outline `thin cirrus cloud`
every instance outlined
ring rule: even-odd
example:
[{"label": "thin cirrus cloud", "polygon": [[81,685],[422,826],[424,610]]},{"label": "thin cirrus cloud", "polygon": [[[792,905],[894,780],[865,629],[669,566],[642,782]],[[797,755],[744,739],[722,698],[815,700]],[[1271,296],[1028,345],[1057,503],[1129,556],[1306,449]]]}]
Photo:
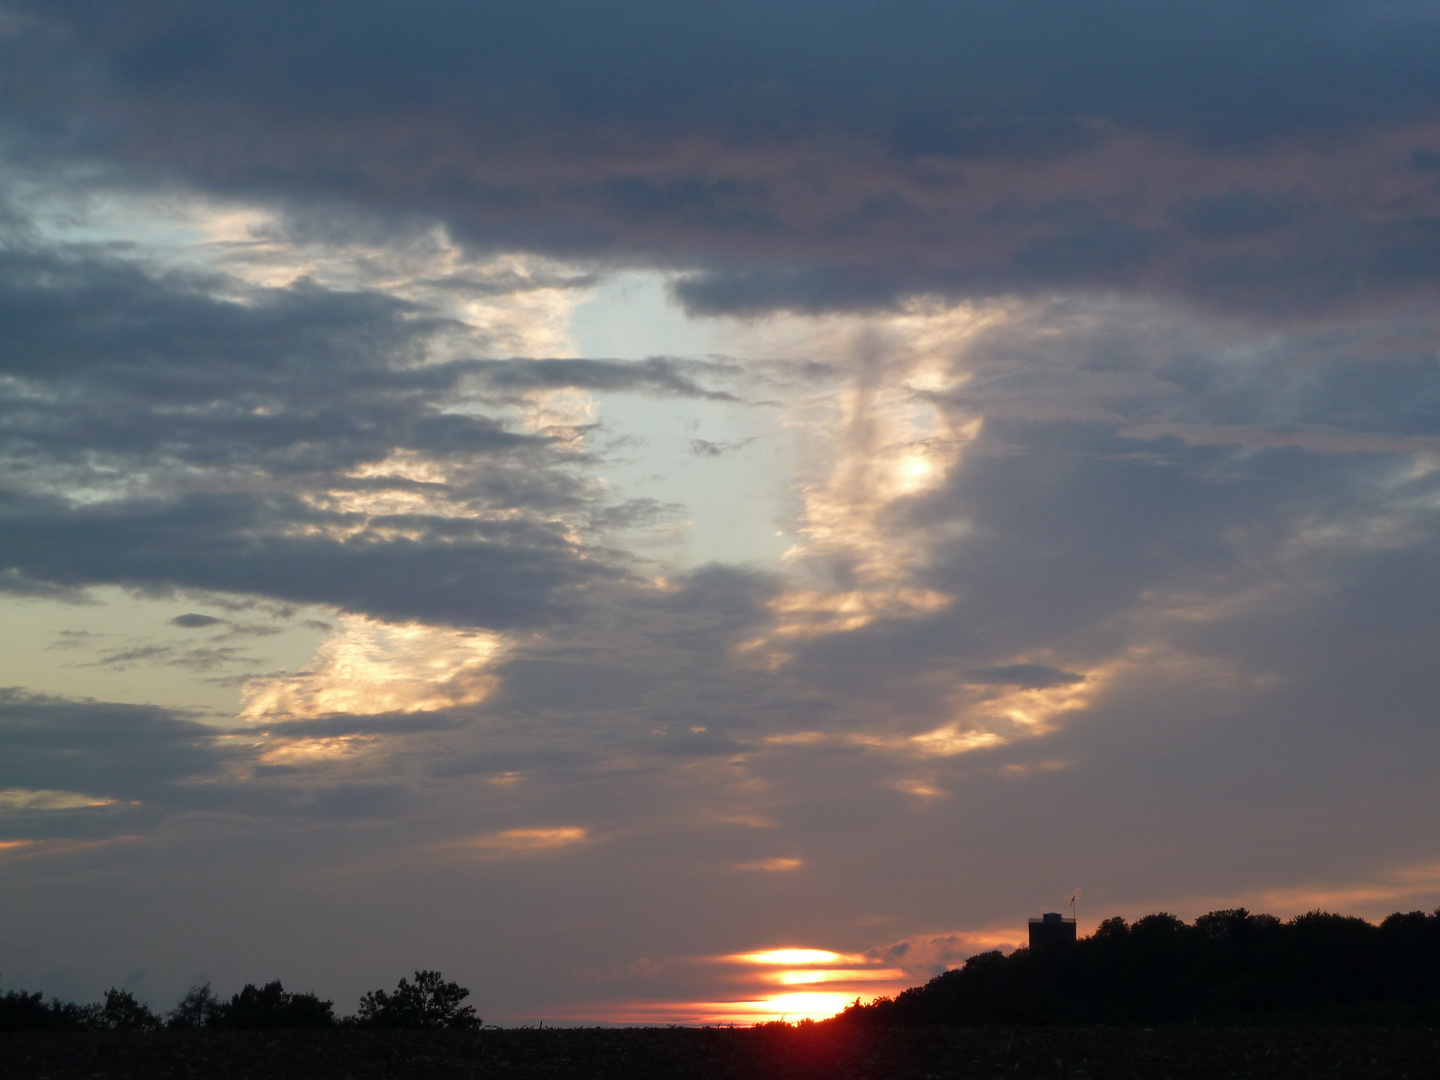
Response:
[{"label": "thin cirrus cloud", "polygon": [[[701,1020],[814,1016],[1017,942],[1018,919],[1085,889],[1092,916],[1214,905],[1435,903],[1432,814],[1440,516],[1440,367],[1434,348],[1440,118],[1430,5],[1357,3],[938,5],[794,2],[605,10],[574,4],[126,5],[66,1],[0,10],[7,102],[0,140],[0,592],[8,634],[43,637],[44,694],[17,665],[0,704],[0,843],[23,885],[6,917],[47,959],[13,974],[93,993],[162,956],[189,957],[154,986],[213,970],[217,986],[277,976],[339,998],[392,976],[353,961],[362,929],[375,965],[439,964],[475,988],[484,1015]],[[73,942],[53,912],[75,910],[76,865],[110,884],[94,950]]]}]

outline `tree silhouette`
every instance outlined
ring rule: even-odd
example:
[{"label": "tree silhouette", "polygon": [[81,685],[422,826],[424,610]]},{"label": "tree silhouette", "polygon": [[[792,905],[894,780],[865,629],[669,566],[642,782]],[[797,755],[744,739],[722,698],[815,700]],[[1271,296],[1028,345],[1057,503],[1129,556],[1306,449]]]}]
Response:
[{"label": "tree silhouette", "polygon": [[328,1027],[334,1025],[333,1002],[320,1000],[315,994],[286,992],[278,979],[258,988],[249,983],[219,1010],[215,1026],[242,1030]]},{"label": "tree silhouette", "polygon": [[199,1030],[218,1026],[224,1014],[225,1006],[215,994],[208,983],[192,986],[167,1016],[167,1026],[172,1029],[182,1029]]},{"label": "tree silhouette", "polygon": [[[65,1023],[65,1017],[57,1010],[63,1007],[58,1000],[46,1005],[41,992],[29,993],[23,990],[13,990],[0,995],[0,1031],[49,1030],[81,1026],[81,1016],[75,1016],[72,1023]],[[79,1006],[69,1006],[77,1012],[81,1011]]]},{"label": "tree silhouette", "polygon": [[1440,913],[1394,913],[1378,926],[1361,919],[1316,911],[1285,921],[1239,908],[1210,912],[1189,925],[1165,912],[1148,915],[1129,925],[1119,916],[1102,922],[1095,933],[1070,949],[982,953],[920,987],[845,1010],[844,1022],[959,1024],[1054,1022],[1145,1023],[1208,1021],[1333,1022],[1440,1022]]},{"label": "tree silhouette", "polygon": [[161,1027],[161,1020],[144,1004],[137,1002],[132,992],[112,987],[106,992],[104,1003],[88,1006],[88,1026],[98,1030],[153,1030]]},{"label": "tree silhouette", "polygon": [[414,973],[414,983],[401,978],[394,993],[378,990],[366,993],[361,1000],[356,1022],[364,1026],[383,1028],[425,1029],[444,1028],[475,1028],[482,1024],[473,1007],[459,1004],[469,995],[469,990],[453,982],[446,982],[439,971],[419,970]]}]

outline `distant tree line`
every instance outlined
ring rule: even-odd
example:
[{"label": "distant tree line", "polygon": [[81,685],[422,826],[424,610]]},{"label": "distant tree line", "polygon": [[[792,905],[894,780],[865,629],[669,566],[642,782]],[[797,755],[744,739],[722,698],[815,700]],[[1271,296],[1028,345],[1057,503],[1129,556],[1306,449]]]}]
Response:
[{"label": "distant tree line", "polygon": [[207,984],[191,988],[168,1014],[156,1014],[129,991],[113,988],[106,992],[103,1002],[81,1005],[17,989],[0,994],[0,1031],[43,1030],[266,1030],[349,1026],[396,1029],[474,1029],[482,1024],[473,1007],[462,1005],[470,990],[444,979],[439,971],[415,971],[413,982],[402,977],[394,991],[376,990],[363,995],[356,1015],[337,1019],[331,1002],[313,994],[287,992],[278,980],[259,987],[249,983],[227,1001],[217,996]]},{"label": "distant tree line", "polygon": [[1189,924],[1165,912],[1149,915],[1129,924],[1119,917],[1105,920],[1092,936],[1050,947],[981,953],[923,985],[863,1006],[858,1001],[837,1018],[837,1022],[936,1025],[1015,1023],[1336,1022],[1440,1022],[1440,912],[1394,913],[1377,926],[1362,919],[1316,911],[1284,921],[1240,908],[1210,912]]}]

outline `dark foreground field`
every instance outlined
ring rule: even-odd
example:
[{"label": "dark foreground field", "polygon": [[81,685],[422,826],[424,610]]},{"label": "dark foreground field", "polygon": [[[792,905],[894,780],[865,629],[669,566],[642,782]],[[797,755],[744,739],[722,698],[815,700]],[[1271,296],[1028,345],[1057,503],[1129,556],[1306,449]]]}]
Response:
[{"label": "dark foreground field", "polygon": [[0,1077],[60,1080],[225,1080],[229,1078],[340,1080],[431,1078],[735,1078],[739,1080],[846,1078],[1050,1077],[1143,1078],[1434,1078],[1440,1075],[1440,1030],[1421,1027],[1280,1027],[844,1029],[813,1025],[799,1028],[496,1030],[465,1032],[84,1033],[23,1033],[0,1035]]}]

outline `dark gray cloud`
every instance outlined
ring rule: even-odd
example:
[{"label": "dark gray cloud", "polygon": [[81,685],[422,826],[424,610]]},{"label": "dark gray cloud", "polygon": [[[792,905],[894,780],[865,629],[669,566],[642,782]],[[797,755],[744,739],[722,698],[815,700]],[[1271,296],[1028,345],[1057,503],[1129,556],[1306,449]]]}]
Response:
[{"label": "dark gray cloud", "polygon": [[[565,592],[608,574],[602,565],[582,562],[558,530],[522,522],[491,522],[408,515],[382,515],[368,519],[316,511],[292,498],[211,495],[74,508],[58,500],[0,496],[0,517],[4,522],[0,561],[65,586],[111,583],[148,587],[177,586],[257,594],[304,603],[318,602],[398,620],[421,618],[458,624],[505,626],[525,624],[565,606]],[[350,521],[362,530],[344,539],[291,533],[296,526],[343,526]],[[392,539],[386,529],[404,530],[411,537]]]},{"label": "dark gray cloud", "polygon": [[200,722],[185,712],[156,706],[67,699],[11,689],[0,690],[0,790],[22,798],[0,806],[0,836],[22,840],[99,839],[148,834],[175,815],[202,813],[225,815],[234,820],[342,821],[371,818],[400,811],[409,798],[409,786],[394,779],[354,777],[324,759],[303,767],[266,765],[264,751],[297,739],[384,734],[399,740],[422,733],[460,730],[465,720],[440,716],[335,717],[266,728],[226,728]]},{"label": "dark gray cloud", "polygon": [[[182,713],[154,706],[66,700],[9,689],[0,691],[0,743],[4,749],[0,771],[0,786],[20,789],[71,792],[114,803],[59,812],[73,819],[62,824],[73,828],[76,819],[99,816],[107,829],[117,830],[116,818],[141,817],[153,821],[157,815],[183,805],[202,806],[213,804],[212,793],[192,781],[213,781],[227,765],[245,756],[224,746],[220,731]],[[25,836],[52,811],[35,811],[18,819],[7,813],[0,815],[0,825],[12,836]]]},{"label": "dark gray cloud", "polygon": [[[1101,117],[1166,132],[1178,124],[1212,139],[1245,142],[1260,136],[1414,118],[1437,101],[1429,76],[1437,27],[1425,8],[1342,2],[1181,3],[1161,9],[1132,0],[1084,4],[1059,0],[1020,13],[998,2],[882,7],[861,0],[743,3],[712,11],[674,2],[615,12],[559,0],[514,9],[500,3],[460,6],[435,0],[399,11],[375,2],[341,12],[271,3],[210,5],[200,12],[171,2],[151,2],[124,20],[103,5],[84,0],[36,7],[31,17],[56,20],[72,31],[114,84],[135,95],[201,111],[211,102],[244,100],[275,124],[295,115],[296,100],[331,119],[357,107],[394,113],[422,106],[515,131],[541,117],[631,123],[675,134],[711,128],[740,139],[768,141],[820,126],[883,134],[892,145],[914,154],[989,153],[1083,139],[1082,117]],[[511,116],[488,112],[501,99],[513,105]]]},{"label": "dark gray cloud", "polygon": [[622,362],[587,359],[538,359],[473,361],[464,367],[475,373],[484,385],[499,391],[527,391],[558,388],[576,388],[603,392],[630,391],[731,402],[739,401],[732,393],[706,388],[695,381],[696,375],[722,376],[734,379],[742,375],[735,364],[654,357],[638,362]]},{"label": "dark gray cloud", "polygon": [[1440,27],[1427,8],[1347,0],[1148,4],[1058,0],[1022,10],[987,0],[949,5],[793,2],[707,9],[671,2],[620,12],[556,0],[513,10],[498,4],[359,5],[345,10],[227,2],[195,10],[156,0],[116,13],[84,1],[26,7],[27,29],[5,44],[21,61],[11,81],[16,155],[69,143],[73,153],[295,208],[297,220],[325,221],[339,207],[366,207],[396,220],[439,217],[470,244],[686,269],[675,291],[696,312],[884,306],[917,291],[979,296],[1071,288],[1176,292],[1236,310],[1314,316],[1434,290],[1440,201],[1427,165],[1440,143],[1433,63]]},{"label": "dark gray cloud", "polygon": [[85,604],[91,602],[83,589],[69,588],[50,582],[33,579],[13,568],[0,572],[0,592],[13,596],[37,598],[72,604]]},{"label": "dark gray cloud", "polygon": [[1037,664],[1006,664],[977,669],[966,674],[967,682],[984,685],[1003,685],[1019,687],[1025,689],[1043,689],[1085,682],[1085,675]]},{"label": "dark gray cloud", "polygon": [[743,448],[754,440],[750,439],[734,442],[720,442],[697,438],[690,441],[689,448],[691,453],[700,457],[717,458]]},{"label": "dark gray cloud", "polygon": [[195,613],[189,613],[176,616],[169,620],[170,624],[189,629],[208,627],[223,623],[224,620],[211,616]]},{"label": "dark gray cloud", "polygon": [[[0,254],[0,311],[13,330],[0,345],[0,370],[19,391],[0,398],[0,452],[21,485],[0,493],[6,523],[0,556],[8,592],[71,590],[108,582],[147,588],[178,586],[325,603],[395,619],[419,618],[497,626],[531,623],[568,606],[564,594],[618,571],[616,563],[577,550],[556,513],[612,524],[655,513],[649,501],[606,506],[569,467],[578,456],[551,438],[454,404],[468,398],[518,400],[528,391],[573,387],[734,400],[695,382],[697,375],[735,376],[726,365],[658,359],[637,363],[578,360],[424,360],[436,337],[455,331],[454,323],[380,293],[341,293],[303,282],[287,289],[249,290],[242,300],[215,297],[216,279],[155,272],[86,252],[15,250]],[[447,482],[408,479],[376,468],[395,452],[414,452],[448,463]],[[147,480],[97,503],[74,504],[52,490],[101,483],[127,473]],[[408,496],[415,513],[347,509],[347,503],[397,495]]]},{"label": "dark gray cloud", "polygon": [[7,251],[0,255],[0,311],[14,331],[0,348],[0,372],[46,389],[46,393],[6,396],[0,420],[0,449],[14,457],[44,457],[61,464],[99,452],[119,458],[155,458],[211,468],[259,466],[278,473],[350,468],[377,460],[395,448],[468,453],[504,452],[538,443],[485,418],[441,413],[463,371],[452,366],[419,367],[429,342],[446,324],[400,301],[375,293],[339,293],[308,285],[256,292],[242,301],[217,299],[204,289],[218,281],[151,274],[130,263],[41,252]]},{"label": "dark gray cloud", "polygon": [[655,677],[642,672],[613,666],[582,662],[548,661],[537,657],[512,661],[499,669],[503,689],[499,695],[487,702],[487,709],[503,712],[510,710],[539,712],[545,709],[558,707],[575,712],[599,711],[637,704],[645,690],[654,685]]},{"label": "dark gray cloud", "polygon": [[[816,680],[858,695],[907,702],[919,714],[938,712],[945,690],[916,681],[913,672],[967,665],[964,680],[1032,688],[1083,683],[1083,676],[1049,666],[998,661],[1051,649],[1081,664],[1101,659],[1136,631],[1123,625],[1164,596],[1180,610],[1254,594],[1273,584],[1277,574],[1324,579],[1337,571],[1326,560],[1353,565],[1364,560],[1365,535],[1377,529],[1417,539],[1429,533],[1429,515],[1415,508],[1396,521],[1394,478],[1407,467],[1408,455],[1379,453],[1355,457],[1290,447],[1239,451],[1233,446],[1189,446],[1174,438],[1128,439],[1099,424],[992,421],[946,489],[919,503],[895,533],[962,522],[970,526],[960,539],[940,543],[917,579],[958,598],[951,607],[927,618],[908,618],[814,641],[801,651]],[[1414,480],[1403,501],[1421,506],[1436,486],[1433,475]],[[1333,537],[1306,554],[1307,536]]]}]

